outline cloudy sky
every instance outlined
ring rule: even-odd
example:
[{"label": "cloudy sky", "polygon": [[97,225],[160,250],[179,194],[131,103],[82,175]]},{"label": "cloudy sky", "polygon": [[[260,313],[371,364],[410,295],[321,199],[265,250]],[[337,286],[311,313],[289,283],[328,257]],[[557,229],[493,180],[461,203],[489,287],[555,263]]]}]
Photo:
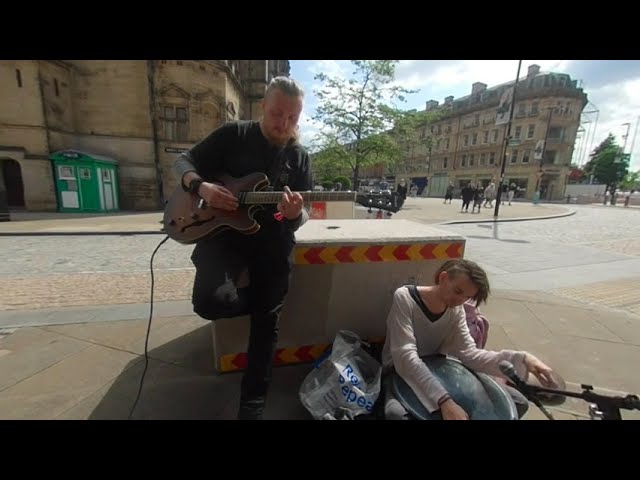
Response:
[{"label": "cloudy sky", "polygon": [[[588,148],[594,149],[610,132],[614,134],[620,145],[624,143],[623,135],[627,133],[626,123],[630,123],[626,151],[630,152],[640,113],[640,60],[523,60],[520,77],[525,76],[529,65],[538,64],[542,70],[567,73],[583,87],[588,96],[589,102],[583,111],[582,121],[585,132],[577,139],[574,160],[583,163],[588,160]],[[472,84],[477,81],[485,83],[490,87],[513,80],[517,74],[518,60],[403,60],[396,66],[396,80],[401,86],[419,91],[409,97],[403,105],[408,109],[424,109],[426,101],[433,99],[443,103],[445,97],[452,95],[457,98],[470,94]],[[318,130],[318,126],[311,118],[315,113],[318,102],[313,92],[321,85],[313,79],[315,74],[321,72],[331,75],[339,75],[349,78],[353,69],[350,61],[320,60],[291,60],[291,75],[302,83],[306,91],[306,105],[300,125],[303,140],[308,144]],[[633,171],[640,169],[640,138],[636,135],[631,159]]]}]

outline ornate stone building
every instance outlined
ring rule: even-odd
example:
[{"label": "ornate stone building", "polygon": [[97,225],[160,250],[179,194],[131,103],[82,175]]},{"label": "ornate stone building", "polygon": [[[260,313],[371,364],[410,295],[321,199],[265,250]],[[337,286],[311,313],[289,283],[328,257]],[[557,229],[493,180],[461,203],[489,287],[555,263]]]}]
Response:
[{"label": "ornate stone building", "polygon": [[[487,88],[486,84],[477,82],[472,85],[471,95],[456,99],[447,96],[442,104],[434,100],[427,102],[426,109],[440,113],[438,120],[421,128],[417,144],[408,145],[406,161],[401,162],[402,167],[384,174],[391,179],[406,178],[417,184],[425,196],[442,197],[449,182],[459,189],[468,182],[485,186],[493,180],[498,184],[507,124],[496,125],[497,110],[506,91],[513,87],[514,82]],[[581,114],[587,103],[587,96],[574,80],[566,74],[540,72],[539,65],[530,65],[526,77],[520,78],[517,86],[510,142],[506,150],[505,182],[517,184],[519,197],[531,199],[539,181],[543,199],[562,199],[568,175]],[[381,170],[370,169],[362,176],[381,177]]]},{"label": "ornate stone building", "polygon": [[289,75],[289,60],[15,60],[0,62],[0,202],[8,202],[10,208],[24,208],[30,211],[55,211],[58,207],[51,156],[55,151],[72,150],[111,158],[118,163],[119,201],[121,210],[159,210],[176,185],[171,167],[177,153],[191,146],[227,120],[259,118],[259,103],[272,76]]}]

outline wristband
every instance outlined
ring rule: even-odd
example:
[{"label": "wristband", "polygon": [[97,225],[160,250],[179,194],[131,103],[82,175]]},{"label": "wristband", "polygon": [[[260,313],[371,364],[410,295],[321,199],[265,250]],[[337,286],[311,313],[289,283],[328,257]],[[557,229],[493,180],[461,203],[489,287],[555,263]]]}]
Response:
[{"label": "wristband", "polygon": [[198,189],[199,191],[200,186],[203,182],[204,181],[200,178],[196,178],[192,180],[191,180],[187,189],[188,192],[194,194],[198,194]]}]

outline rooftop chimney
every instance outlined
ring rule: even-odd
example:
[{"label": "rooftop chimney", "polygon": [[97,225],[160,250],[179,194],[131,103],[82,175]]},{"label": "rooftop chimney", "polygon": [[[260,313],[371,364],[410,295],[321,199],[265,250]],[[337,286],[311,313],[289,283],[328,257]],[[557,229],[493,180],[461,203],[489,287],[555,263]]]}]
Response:
[{"label": "rooftop chimney", "polygon": [[536,64],[535,64],[528,66],[528,71],[527,76],[528,78],[536,76],[540,71],[540,66]]},{"label": "rooftop chimney", "polygon": [[471,94],[473,95],[481,93],[486,90],[487,86],[486,84],[479,82],[475,82],[472,86],[472,90]]},{"label": "rooftop chimney", "polygon": [[444,100],[444,104],[447,105],[452,103],[454,98],[453,96],[447,96]]},{"label": "rooftop chimney", "polygon": [[435,108],[439,105],[439,102],[435,100],[428,100],[430,101],[426,102],[426,109],[427,111],[431,110]]}]

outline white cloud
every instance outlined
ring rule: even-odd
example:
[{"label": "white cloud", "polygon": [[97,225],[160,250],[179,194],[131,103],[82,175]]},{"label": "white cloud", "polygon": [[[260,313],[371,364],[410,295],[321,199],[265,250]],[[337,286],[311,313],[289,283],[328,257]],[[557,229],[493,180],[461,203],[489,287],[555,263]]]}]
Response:
[{"label": "white cloud", "polygon": [[349,74],[350,62],[346,61],[326,60],[321,60],[311,64],[308,69],[311,74],[316,75],[322,73],[332,77],[339,76],[337,77],[346,78]]},{"label": "white cloud", "polygon": [[300,117],[299,124],[300,133],[301,137],[300,142],[304,145],[309,147],[313,145],[314,137],[320,132],[322,125],[320,122],[316,121],[304,110]]},{"label": "white cloud", "polygon": [[[593,90],[586,90],[591,103],[586,107],[585,111],[598,110],[596,127],[596,114],[583,115],[583,119],[592,121],[584,124],[588,138],[586,147],[576,142],[576,149],[581,146],[584,153],[581,157],[582,163],[588,161],[588,154],[611,133],[615,136],[619,145],[623,146],[625,142],[623,137],[627,132],[627,127],[622,124],[629,123],[628,135],[625,152],[629,153],[632,145],[640,111],[640,99],[637,94],[640,90],[640,78],[603,86]],[[636,140],[633,146],[631,170],[640,170],[640,143],[636,135]]]}]

